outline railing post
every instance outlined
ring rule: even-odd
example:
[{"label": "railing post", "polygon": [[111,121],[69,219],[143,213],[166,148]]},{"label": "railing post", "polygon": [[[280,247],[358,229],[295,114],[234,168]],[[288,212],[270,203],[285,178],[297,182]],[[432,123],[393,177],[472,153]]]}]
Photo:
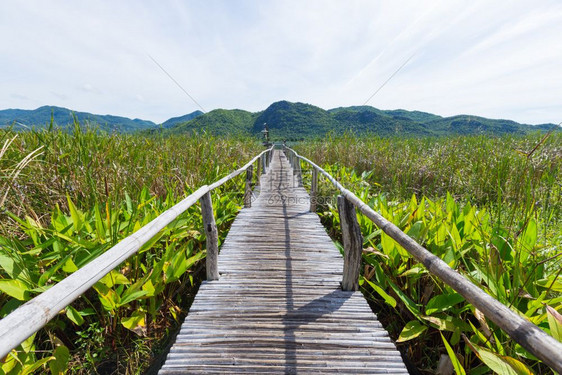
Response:
[{"label": "railing post", "polygon": [[347,199],[343,196],[339,195],[337,199],[337,203],[341,226],[344,250],[344,264],[342,284],[343,291],[357,291],[359,286],[358,281],[360,270],[362,251],[362,237],[356,214],[354,205]]},{"label": "railing post", "polygon": [[256,185],[260,185],[261,171],[260,164],[260,160],[258,159],[256,167]]},{"label": "railing post", "polygon": [[270,165],[271,161],[271,156],[272,152],[270,151],[269,150],[266,154],[266,168],[268,169]]},{"label": "railing post", "polygon": [[262,155],[260,158],[260,162],[262,171],[262,174],[265,174],[266,172],[266,155]]},{"label": "railing post", "polygon": [[317,169],[313,167],[312,170],[311,193],[310,191],[310,212],[316,212],[317,202],[318,179],[318,173]]},{"label": "railing post", "polygon": [[303,186],[302,181],[302,176],[301,163],[299,158],[295,155],[294,157],[293,172],[294,176],[295,174],[296,181],[296,185],[297,187],[301,187]]},{"label": "railing post", "polygon": [[206,262],[206,270],[207,280],[219,280],[218,263],[218,233],[214,217],[211,196],[210,192],[208,192],[200,198],[201,207],[204,226],[204,230],[206,235],[206,245],[207,249]]},{"label": "railing post", "polygon": [[246,208],[250,208],[251,206],[252,192],[251,182],[252,184],[253,170],[253,166],[249,166],[246,171],[245,191],[244,198],[244,207]]}]

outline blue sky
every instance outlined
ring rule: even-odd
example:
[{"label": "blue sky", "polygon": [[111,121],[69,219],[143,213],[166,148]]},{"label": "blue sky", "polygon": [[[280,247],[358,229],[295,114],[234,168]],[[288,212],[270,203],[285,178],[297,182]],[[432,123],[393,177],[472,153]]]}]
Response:
[{"label": "blue sky", "polygon": [[150,59],[149,54],[193,96],[204,109],[235,108],[258,111],[279,100],[300,101],[326,108],[361,105],[411,56],[410,62],[367,103],[377,108],[419,110],[445,115],[466,113],[529,123],[562,122],[562,2],[545,0],[495,1],[376,1],[350,0],[181,1],[36,1],[0,2],[0,109],[17,108],[33,109],[43,105],[57,105],[80,111],[136,117],[161,122],[171,117],[193,112],[199,108]]}]

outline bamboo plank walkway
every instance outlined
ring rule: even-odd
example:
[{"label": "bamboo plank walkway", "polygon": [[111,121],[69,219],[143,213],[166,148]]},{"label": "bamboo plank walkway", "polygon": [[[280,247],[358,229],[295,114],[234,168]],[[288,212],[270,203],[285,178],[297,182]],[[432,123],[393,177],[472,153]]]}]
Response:
[{"label": "bamboo plank walkway", "polygon": [[309,212],[310,199],[304,188],[298,187],[289,164],[283,153],[275,150],[269,172],[260,178],[261,192],[250,208],[242,210],[234,222],[219,255],[220,280],[203,283],[159,374],[234,373],[296,373],[408,374],[399,353],[378,321],[360,292],[344,292],[340,288],[344,260],[328,236],[317,215]]}]

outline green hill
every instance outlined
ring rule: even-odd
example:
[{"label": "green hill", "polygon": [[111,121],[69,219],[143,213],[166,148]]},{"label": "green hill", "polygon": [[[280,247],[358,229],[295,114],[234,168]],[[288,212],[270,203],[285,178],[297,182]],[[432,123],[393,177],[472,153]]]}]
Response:
[{"label": "green hill", "polygon": [[299,103],[292,103],[285,101],[281,101],[272,104],[258,116],[252,127],[252,133],[256,134],[262,131],[264,124],[267,124],[271,135],[283,138],[293,139],[305,136],[321,136],[329,132],[337,130],[338,122],[330,113],[318,107],[307,104]]},{"label": "green hill", "polygon": [[358,134],[361,133],[372,133],[380,136],[403,135],[428,136],[436,134],[427,129],[426,125],[414,121],[406,117],[395,117],[387,115],[384,111],[362,107],[341,108],[332,114],[339,124],[338,129],[340,133],[346,131]]},{"label": "green hill", "polygon": [[205,132],[219,136],[248,135],[252,133],[252,127],[258,114],[236,109],[232,110],[217,109],[196,117],[192,120],[182,123],[176,125],[164,130],[167,133],[180,133]]},{"label": "green hill", "polygon": [[162,123],[162,127],[165,128],[169,128],[181,123],[184,123],[193,119],[203,114],[203,112],[198,110],[196,111],[186,115],[171,118],[166,121]]},{"label": "green hill", "polygon": [[229,110],[217,109],[207,113],[199,111],[167,120],[160,126],[150,121],[107,115],[97,115],[85,112],[74,112],[66,108],[47,106],[32,110],[9,109],[0,111],[0,127],[13,126],[17,130],[48,126],[52,116],[56,125],[65,128],[73,126],[74,115],[81,125],[91,125],[110,132],[128,132],[143,131],[147,134],[162,132],[166,134],[205,132],[219,136],[247,136],[260,137],[265,123],[269,127],[271,140],[296,140],[314,137],[321,137],[327,134],[372,134],[383,137],[392,136],[406,136],[410,137],[482,134],[496,135],[509,134],[524,134],[535,131],[545,131],[557,125],[552,124],[530,125],[522,124],[509,120],[495,119],[466,115],[443,117],[430,113],[400,109],[394,110],[382,110],[368,106],[341,107],[327,110],[309,104],[280,101],[272,104],[263,111],[254,113],[238,109]]},{"label": "green hill", "polygon": [[520,124],[516,122],[508,120],[494,120],[481,117],[465,115],[460,115],[451,117],[434,120],[427,123],[436,133],[445,135],[450,133],[457,134],[523,134],[538,129],[530,125]]},{"label": "green hill", "polygon": [[348,132],[355,134],[374,134],[380,136],[438,136],[480,134],[500,135],[505,134],[524,134],[534,131],[542,131],[552,128],[554,124],[545,124],[536,126],[521,124],[508,120],[498,120],[466,115],[443,117],[429,113],[417,111],[397,110],[381,110],[368,106],[343,107],[326,110],[309,104],[281,101],[272,104],[263,112],[254,113],[238,110],[216,110],[200,116],[190,121],[171,127],[168,131],[172,133],[191,131],[204,131],[218,135],[241,134],[259,137],[265,123],[269,127],[271,140],[295,140],[332,134],[342,134]]},{"label": "green hill", "polygon": [[20,129],[41,128],[49,125],[52,115],[55,125],[65,128],[73,126],[75,117],[81,125],[86,125],[99,126],[100,129],[110,132],[131,132],[155,127],[157,125],[150,121],[142,120],[110,115],[98,115],[85,112],[76,112],[65,108],[53,106],[45,106],[32,110],[10,109],[4,110],[0,110],[0,128],[14,125],[14,129]]},{"label": "green hill", "polygon": [[[66,108],[53,106],[44,106],[33,110],[12,109],[0,110],[0,128],[4,127],[13,126],[17,130],[23,130],[33,128],[40,128],[49,126],[52,117],[55,125],[64,128],[72,127],[74,124],[74,116],[81,125],[87,125],[96,126],[103,130],[110,132],[117,132],[124,133],[157,128],[157,124],[151,121],[139,119],[132,119],[119,116],[94,114],[86,112],[77,112]],[[182,116],[171,118],[163,123],[161,127],[168,128],[180,123],[184,123],[195,118],[204,113],[200,111],[196,111]]]}]

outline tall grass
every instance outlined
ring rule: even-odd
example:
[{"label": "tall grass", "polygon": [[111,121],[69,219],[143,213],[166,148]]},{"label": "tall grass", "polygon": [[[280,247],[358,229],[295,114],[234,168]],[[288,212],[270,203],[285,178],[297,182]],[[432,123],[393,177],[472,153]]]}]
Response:
[{"label": "tall grass", "polygon": [[383,193],[391,200],[395,199],[402,200],[408,199],[414,194],[419,197],[440,198],[450,194],[457,200],[487,207],[495,220],[500,220],[509,226],[516,224],[517,220],[526,220],[525,215],[530,212],[540,215],[547,229],[544,234],[553,232],[562,215],[562,134],[556,132],[544,139],[544,133],[524,137],[508,136],[492,138],[484,136],[475,136],[444,138],[363,138],[348,136],[298,144],[296,148],[298,152],[322,164],[331,166],[337,174],[338,165],[351,168],[358,174],[369,172],[367,181],[371,186],[372,192]]},{"label": "tall grass", "polygon": [[[492,296],[562,341],[562,240],[561,135],[554,134],[547,137],[543,134],[521,138],[508,137],[500,138],[468,137],[445,139],[360,139],[347,137],[297,145],[297,151],[323,166],[377,211]],[[363,270],[360,282],[364,293],[373,303],[401,349],[423,373],[434,373],[443,353],[458,373],[481,374],[492,371],[502,374],[550,373],[549,369],[511,339],[459,295],[415,263],[409,254],[365,217],[358,215],[364,237]],[[334,239],[339,240],[339,219],[335,205],[325,198],[326,204],[318,208]],[[328,183],[321,184],[322,194],[327,197],[336,193]]]},{"label": "tall grass", "polygon": [[[181,135],[165,138],[134,135],[108,135],[95,130],[81,129],[78,125],[72,133],[58,129],[29,131],[17,134],[8,130],[0,130],[0,144],[5,142],[1,160],[2,165],[19,165],[17,178],[4,179],[6,197],[3,207],[18,216],[29,215],[43,223],[49,222],[48,212],[57,205],[62,209],[68,209],[67,196],[80,208],[91,208],[97,203],[108,201],[114,206],[125,199],[125,193],[136,197],[145,187],[150,194],[163,197],[169,194],[180,196],[206,183],[213,181],[246,162],[261,148],[256,142],[249,139],[223,139],[205,135],[186,136]],[[25,159],[25,168],[19,167]]]},{"label": "tall grass", "polygon": [[[215,181],[246,162],[262,148],[251,139],[220,139],[204,135],[147,138],[136,135],[110,135],[77,127],[70,133],[54,129],[16,134],[10,131],[0,130],[0,140],[3,145],[0,162],[3,180],[0,184],[5,201],[0,214],[0,318],[81,267],[150,221],[201,185]],[[0,374],[15,374],[39,372],[84,374],[97,373],[140,374],[146,369],[166,344],[167,339],[181,320],[197,288],[201,259],[205,258],[205,244],[199,207],[194,206],[158,234],[137,253],[114,270],[35,335],[28,339],[0,363]],[[242,181],[235,180],[213,193],[215,215],[221,242],[242,201]]]}]

